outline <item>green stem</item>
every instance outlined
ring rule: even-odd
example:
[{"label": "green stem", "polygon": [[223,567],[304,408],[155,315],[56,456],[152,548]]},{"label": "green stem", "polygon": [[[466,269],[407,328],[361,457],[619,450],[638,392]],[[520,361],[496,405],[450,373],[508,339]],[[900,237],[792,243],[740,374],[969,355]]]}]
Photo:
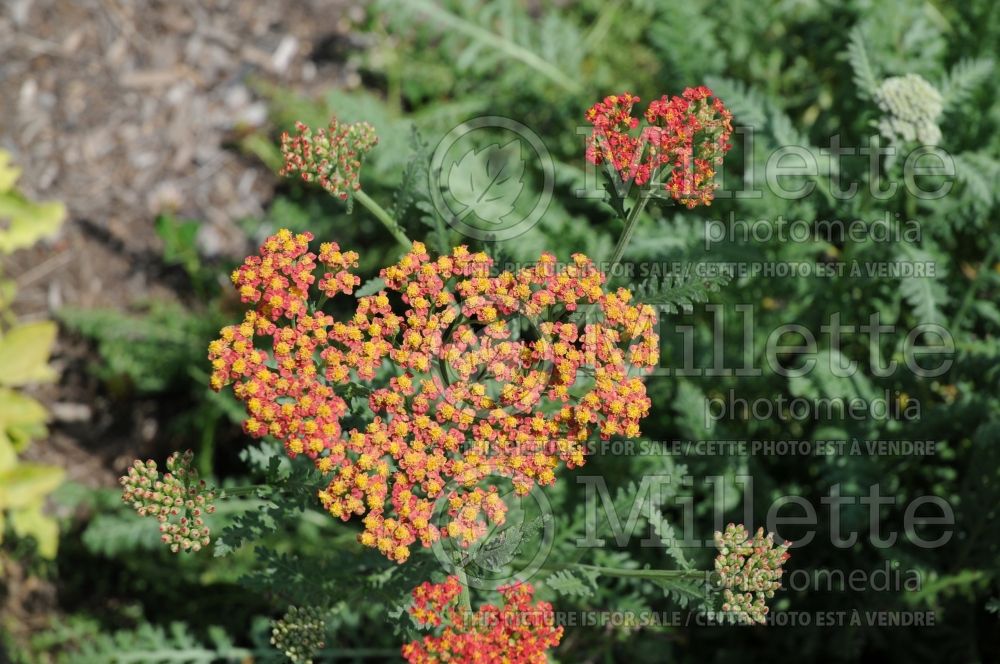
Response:
[{"label": "green stem", "polygon": [[979,283],[997,257],[998,250],[1000,250],[1000,243],[994,242],[983,261],[976,276],[970,283],[951,325],[951,329],[956,334],[960,332],[962,323],[972,302]]},{"label": "green stem", "polygon": [[617,2],[608,2],[602,6],[597,18],[585,34],[582,40],[583,46],[582,50],[584,54],[588,54],[593,46],[603,40],[607,34],[616,17],[621,6],[620,0]]},{"label": "green stem", "polygon": [[625,226],[616,246],[611,256],[607,271],[610,276],[619,263],[633,235],[641,213],[650,200],[650,196],[640,193],[640,198],[638,199],[625,220]]},{"label": "green stem", "polygon": [[204,420],[203,429],[201,437],[201,444],[198,449],[197,460],[198,471],[201,477],[210,477],[213,473],[213,467],[215,443],[215,433],[217,422],[222,412],[210,406],[206,408],[207,414]]},{"label": "green stem", "polygon": [[361,204],[379,220],[396,240],[400,244],[406,249],[409,249],[413,244],[396,221],[387,211],[370,197],[361,189],[354,192],[354,199]]},{"label": "green stem", "polygon": [[650,569],[628,569],[600,566],[578,563],[563,563],[565,564],[544,565],[543,568],[552,570],[569,569],[577,569],[583,571],[592,571],[604,576],[624,578],[661,579],[691,578],[696,579],[702,578],[709,573],[704,570],[672,570]]},{"label": "green stem", "polygon": [[[119,664],[140,664],[153,661],[175,662],[188,661],[218,661],[222,658],[226,661],[255,661],[258,656],[262,658],[274,655],[274,650],[252,650],[244,648],[231,648],[212,650],[205,648],[189,648],[185,649],[165,649],[135,650],[128,653],[115,655],[114,661]],[[324,659],[351,659],[372,658],[385,659],[399,656],[399,649],[357,648],[319,650],[316,654],[322,655]]]},{"label": "green stem", "polygon": [[330,659],[378,658],[390,658],[399,656],[399,649],[359,648],[345,648],[347,649],[325,650],[320,651],[316,653]]},{"label": "green stem", "polygon": [[468,579],[466,574],[464,568],[456,565],[455,570],[461,586],[461,591],[459,599],[461,608],[466,615],[470,615],[472,612],[470,590],[468,584]]},{"label": "green stem", "polygon": [[264,484],[252,485],[237,487],[224,488],[220,489],[220,498],[224,499],[229,498],[233,498],[249,496],[253,496],[260,491],[272,488],[268,485]]}]

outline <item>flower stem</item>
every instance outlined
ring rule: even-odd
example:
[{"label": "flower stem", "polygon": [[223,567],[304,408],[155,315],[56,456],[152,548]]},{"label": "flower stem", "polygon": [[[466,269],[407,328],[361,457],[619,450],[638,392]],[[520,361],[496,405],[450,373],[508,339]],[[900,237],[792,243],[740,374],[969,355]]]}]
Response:
[{"label": "flower stem", "polygon": [[470,590],[468,584],[468,579],[464,569],[460,566],[456,565],[455,570],[461,586],[461,591],[459,599],[462,610],[466,615],[472,614]]},{"label": "flower stem", "polygon": [[621,0],[614,2],[608,2],[603,5],[596,19],[584,35],[582,41],[584,54],[589,53],[592,47],[603,40],[618,14],[622,4]]},{"label": "flower stem", "polygon": [[235,498],[256,495],[257,492],[272,488],[268,485],[264,484],[258,485],[249,485],[245,486],[224,488],[220,489],[220,498]]},{"label": "flower stem", "polygon": [[640,193],[640,197],[629,212],[625,222],[625,226],[616,246],[609,261],[608,270],[609,275],[614,271],[621,259],[633,235],[641,213],[650,200],[650,196]]},{"label": "flower stem", "polygon": [[624,578],[661,579],[691,578],[696,579],[702,578],[711,573],[705,570],[675,570],[653,569],[629,569],[600,566],[578,563],[566,563],[562,564],[548,565],[542,566],[546,569],[577,569],[583,571],[592,571],[604,576]]},{"label": "flower stem", "polygon": [[381,222],[400,245],[407,249],[411,247],[412,243],[397,222],[387,211],[363,191],[359,189],[353,195],[355,200],[359,202]]}]

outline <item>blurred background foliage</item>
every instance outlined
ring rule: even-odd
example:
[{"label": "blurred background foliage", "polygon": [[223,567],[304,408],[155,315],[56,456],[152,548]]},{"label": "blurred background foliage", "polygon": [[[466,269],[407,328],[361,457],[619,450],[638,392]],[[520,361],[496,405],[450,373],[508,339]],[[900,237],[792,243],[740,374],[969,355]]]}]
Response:
[{"label": "blurred background foliage", "polygon": [[[56,521],[44,513],[45,499],[63,480],[64,470],[56,466],[23,461],[19,457],[35,439],[46,435],[47,412],[45,406],[22,389],[28,386],[53,380],[57,377],[47,363],[58,328],[53,321],[18,321],[10,307],[17,293],[15,281],[4,276],[0,261],[0,367],[4,367],[0,375],[0,544],[4,543],[7,530],[17,539],[31,541],[39,558],[51,559],[56,556],[59,536]],[[0,218],[7,220],[0,232],[0,259],[19,249],[27,248],[58,230],[66,215],[66,209],[58,202],[39,203],[28,199],[15,187],[21,171],[10,163],[10,155],[0,149]],[[0,573],[3,569],[4,557],[0,552]]]},{"label": "blurred background foliage", "polygon": [[[708,209],[651,208],[626,253],[625,261],[686,264],[745,261],[829,263],[923,261],[936,265],[934,277],[738,277],[706,296],[727,313],[723,324],[702,304],[666,313],[665,327],[692,325],[697,367],[713,366],[716,334],[723,333],[725,366],[744,365],[742,304],[753,309],[752,357],[762,376],[651,377],[647,383],[655,406],[642,432],[651,440],[934,440],[935,455],[592,456],[584,474],[603,476],[620,514],[627,515],[642,475],[666,475],[677,493],[694,495],[695,537],[707,539],[713,530],[714,486],[699,480],[685,488],[682,477],[721,476],[729,487],[725,519],[743,520],[737,475],[752,475],[756,527],[778,496],[800,495],[816,507],[837,484],[845,495],[867,495],[872,484],[897,501],[880,512],[884,530],[902,532],[904,507],[920,495],[939,495],[955,508],[955,534],[945,547],[920,549],[904,536],[890,549],[871,545],[866,504],[843,509],[843,529],[861,532],[856,545],[841,549],[829,543],[829,511],[820,508],[816,540],[794,551],[788,570],[916,570],[922,581],[919,591],[810,588],[779,593],[774,609],[813,615],[812,625],[750,629],[733,627],[571,628],[555,655],[559,661],[735,661],[794,656],[813,661],[998,661],[998,439],[1000,435],[1000,223],[997,219],[1000,170],[1000,107],[994,58],[1000,35],[1000,7],[990,0],[951,3],[910,0],[676,2],[587,0],[576,2],[378,0],[356,28],[366,46],[341,55],[357,62],[364,78],[361,90],[316,90],[306,97],[260,84],[269,101],[273,132],[246,134],[238,147],[277,167],[276,135],[296,120],[323,126],[330,116],[373,123],[381,140],[363,169],[363,188],[397,217],[409,235],[438,250],[469,241],[443,224],[431,205],[427,174],[431,150],[448,130],[477,115],[500,115],[524,122],[543,138],[555,162],[556,194],[541,222],[518,239],[487,246],[499,259],[530,260],[542,251],[607,257],[622,226],[606,203],[573,195],[584,183],[582,112],[605,94],[631,90],[647,101],[705,83],[734,111],[737,125],[755,129],[751,148],[738,136],[722,176],[727,191],[756,188],[761,197],[721,197]],[[58,318],[66,332],[89,339],[95,350],[92,372],[112,395],[145,394],[170,404],[175,438],[196,451],[199,469],[225,486],[260,481],[274,488],[226,503],[218,515],[223,558],[170,556],[157,546],[156,532],[120,505],[115,494],[65,483],[52,498],[62,516],[59,555],[45,537],[10,525],[2,554],[59,583],[61,609],[45,632],[10,643],[11,657],[25,661],[281,661],[269,642],[268,623],[294,604],[327,609],[327,647],[316,659],[393,656],[412,627],[401,613],[406,591],[431,573],[434,557],[421,556],[400,570],[357,550],[352,529],[321,515],[310,497],[310,471],[282,461],[268,445],[249,446],[238,430],[240,411],[230,398],[207,390],[206,344],[240,309],[225,281],[232,264],[200,257],[194,238],[199,222],[164,216],[156,220],[166,262],[182,271],[189,295],[173,302],[151,301],[134,312],[63,309]],[[868,157],[832,161],[820,151],[838,134],[843,146],[867,146],[883,114],[873,96],[885,77],[923,76],[943,97],[940,146],[956,158],[955,187],[943,199],[919,199],[901,185],[888,199],[871,195]],[[844,324],[865,324],[872,313],[904,330],[928,321],[944,325],[955,338],[955,365],[941,378],[923,379],[903,370],[882,378],[870,371],[866,344],[849,339],[839,351],[864,369],[850,381],[832,374],[823,360],[805,379],[775,375],[762,360],[769,331],[792,322],[818,333],[838,313]],[[303,230],[361,252],[361,273],[370,279],[401,250],[365,210],[345,208],[321,192],[290,180],[282,184],[265,215],[242,224],[251,244],[280,227]],[[558,571],[540,574],[541,594],[562,610],[670,610],[710,600],[697,588]],[[597,565],[708,568],[712,550],[640,547],[637,540],[596,550],[576,549],[583,525],[583,486],[566,473],[547,493],[556,513],[556,556]],[[743,399],[863,397],[920,402],[920,418],[757,419],[746,415],[706,425],[705,399],[731,393]],[[729,224],[730,214],[745,220],[861,220],[873,227],[888,218],[918,221],[918,242],[728,240],[704,247],[707,223]],[[816,155],[821,167],[813,194],[793,200],[776,196],[763,181],[767,156],[782,145],[799,145]],[[934,611],[936,628],[818,627],[819,611]],[[687,518],[677,501],[667,500],[640,516],[664,539]],[[859,195],[840,201],[828,189],[831,168],[859,186]],[[6,420],[0,443],[0,474],[20,443]],[[649,294],[685,299],[669,284],[625,282]],[[663,354],[675,358],[683,338],[665,332]],[[881,176],[902,183],[902,164],[884,163]],[[902,361],[901,339],[893,337],[883,356]],[[525,187],[538,187],[542,173],[528,172]],[[836,359],[821,337],[821,358]],[[0,378],[4,395],[20,396]]]}]

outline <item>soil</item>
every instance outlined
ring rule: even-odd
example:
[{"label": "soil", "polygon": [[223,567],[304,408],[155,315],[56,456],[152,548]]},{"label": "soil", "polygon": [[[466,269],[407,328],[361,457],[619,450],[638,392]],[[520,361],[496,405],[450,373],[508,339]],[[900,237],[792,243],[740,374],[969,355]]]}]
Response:
[{"label": "soil", "polygon": [[[366,11],[348,0],[249,3],[238,0],[8,0],[0,5],[0,144],[24,171],[19,185],[29,196],[66,203],[70,216],[57,238],[12,256],[3,267],[18,283],[17,315],[22,319],[50,318],[61,306],[126,308],[148,298],[181,296],[159,259],[160,249],[153,222],[164,211],[203,222],[197,240],[205,256],[241,256],[247,248],[238,220],[262,215],[273,193],[275,177],[253,157],[232,149],[235,135],[267,125],[267,105],[256,91],[254,81],[273,83],[301,92],[359,85],[360,78],[347,62],[331,60],[324,45],[347,39]],[[140,403],[132,412],[114,412],[84,369],[93,356],[89,344],[62,335],[52,361],[63,376],[59,384],[40,391],[53,412],[53,436],[32,446],[29,455],[65,465],[73,478],[89,484],[108,484],[135,453],[135,446],[157,430],[156,422],[145,421]],[[119,431],[119,441],[107,441],[102,432]]]},{"label": "soil", "polygon": [[[262,215],[273,193],[276,178],[257,160],[232,148],[238,135],[268,126],[267,106],[254,83],[261,80],[302,93],[360,85],[360,77],[341,53],[330,56],[329,43],[351,43],[354,27],[365,18],[365,7],[349,0],[300,0],[296,2],[245,2],[241,0],[3,0],[0,11],[0,145],[24,171],[19,186],[32,198],[64,201],[70,214],[58,236],[4,260],[2,268],[19,285],[15,311],[21,320],[49,318],[63,306],[125,308],[151,298],[191,298],[163,266],[153,220],[164,211],[199,221],[198,247],[205,256],[244,256],[247,241],[236,225],[240,219]],[[169,409],[143,401],[123,403],[110,398],[87,369],[96,358],[91,344],[62,332],[51,362],[62,378],[34,392],[51,409],[50,436],[33,444],[25,456],[66,467],[69,478],[91,486],[111,486],[130,460],[155,447]],[[51,604],[51,590],[32,588],[15,575],[0,611],[19,616],[36,603]]]}]

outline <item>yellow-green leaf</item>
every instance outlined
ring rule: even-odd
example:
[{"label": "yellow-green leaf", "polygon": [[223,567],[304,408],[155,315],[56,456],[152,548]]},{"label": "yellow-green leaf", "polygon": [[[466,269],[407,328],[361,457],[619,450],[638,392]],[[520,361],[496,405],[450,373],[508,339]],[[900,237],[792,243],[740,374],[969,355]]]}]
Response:
[{"label": "yellow-green leaf", "polygon": [[20,176],[21,170],[11,164],[10,155],[6,151],[0,150],[0,194],[10,191]]},{"label": "yellow-green leaf", "polygon": [[61,484],[66,473],[61,467],[28,463],[24,463],[0,473],[0,509],[18,509],[26,507],[42,499]]},{"label": "yellow-green leaf", "polygon": [[50,321],[42,321],[16,326],[0,339],[0,385],[11,386],[20,386],[28,383],[45,381],[54,379],[55,374],[47,364],[57,330],[56,324]]},{"label": "yellow-green leaf", "polygon": [[44,514],[42,500],[18,510],[13,510],[10,514],[11,525],[16,535],[22,538],[33,537],[37,543],[39,555],[47,559],[54,559],[57,552],[59,535],[58,524],[54,519]]},{"label": "yellow-green leaf", "polygon": [[65,206],[58,202],[50,202],[38,203],[28,200],[13,192],[0,194],[0,221],[5,222],[7,227],[0,231],[0,253],[10,253],[16,250],[32,246],[39,240],[54,233],[58,230],[66,216]]},{"label": "yellow-green leaf", "polygon": [[1,311],[10,307],[14,300],[17,292],[16,283],[10,279],[0,279],[0,311]]},{"label": "yellow-green leaf", "polygon": [[[17,457],[16,452],[9,438],[0,431],[0,473],[4,473],[14,467],[17,463]],[[3,528],[0,528],[1,533]]]},{"label": "yellow-green leaf", "polygon": [[[9,388],[0,387],[0,433],[13,443],[13,447],[18,451],[23,451],[31,440],[43,437],[46,433],[45,423],[48,415],[44,406],[33,398]],[[4,469],[0,461],[0,470]]]},{"label": "yellow-green leaf", "polygon": [[56,202],[35,202],[27,199],[13,188],[22,171],[12,165],[9,154],[0,149],[0,255],[31,246],[40,239],[55,232],[60,227],[66,216],[66,209],[63,204]]}]

